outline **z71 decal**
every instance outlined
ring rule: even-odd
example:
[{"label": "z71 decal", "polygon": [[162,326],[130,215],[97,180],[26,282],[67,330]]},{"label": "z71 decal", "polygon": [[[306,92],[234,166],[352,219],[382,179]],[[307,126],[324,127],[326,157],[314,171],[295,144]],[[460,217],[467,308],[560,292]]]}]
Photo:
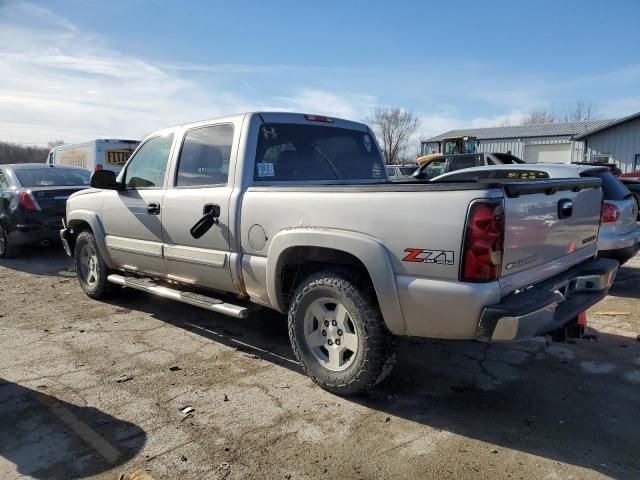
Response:
[{"label": "z71 decal", "polygon": [[424,263],[444,265],[454,265],[454,252],[450,251],[426,249],[412,248],[406,248],[404,252],[408,253],[401,261],[409,262]]}]

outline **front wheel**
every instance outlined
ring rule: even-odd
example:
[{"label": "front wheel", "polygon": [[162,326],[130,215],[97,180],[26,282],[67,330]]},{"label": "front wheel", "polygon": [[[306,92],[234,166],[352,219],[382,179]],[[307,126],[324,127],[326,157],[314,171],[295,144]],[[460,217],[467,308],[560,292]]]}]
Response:
[{"label": "front wheel", "polygon": [[92,232],[86,230],[79,233],[75,241],[74,256],[74,261],[79,282],[85,294],[94,299],[99,299],[106,298],[114,292],[116,286],[108,282],[107,278],[110,273],[100,254],[95,238]]},{"label": "front wheel", "polygon": [[290,339],[295,354],[306,374],[321,387],[333,393],[347,395],[360,393],[379,383],[390,373],[397,355],[397,340],[387,329],[374,296],[370,289],[356,286],[365,282],[355,282],[347,271],[327,270],[312,275],[303,281],[297,290],[289,310],[288,323]]}]

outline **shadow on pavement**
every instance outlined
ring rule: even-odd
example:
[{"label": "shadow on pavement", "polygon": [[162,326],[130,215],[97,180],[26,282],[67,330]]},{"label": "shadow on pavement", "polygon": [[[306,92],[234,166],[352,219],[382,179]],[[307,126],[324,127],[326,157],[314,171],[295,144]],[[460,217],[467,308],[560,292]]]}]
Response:
[{"label": "shadow on pavement", "polygon": [[[349,400],[380,411],[467,437],[597,471],[618,478],[638,479],[640,469],[640,414],[640,363],[640,343],[627,337],[601,334],[598,341],[580,340],[570,343],[548,345],[544,339],[505,345],[464,342],[406,339],[401,342],[400,359],[389,379],[367,395]],[[198,334],[213,341],[251,353],[263,359],[301,373],[291,351],[284,317],[268,312],[259,312],[244,320],[236,320],[164,299],[151,298],[140,292],[128,291],[117,297],[113,304],[146,312],[163,321]]]},{"label": "shadow on pavement", "polygon": [[619,297],[636,298],[640,298],[640,268],[634,267],[627,267],[623,266],[618,273],[615,281],[608,295]]},{"label": "shadow on pavement", "polygon": [[14,258],[4,259],[0,259],[0,266],[13,270],[38,275],[67,277],[72,278],[76,277],[73,267],[73,262],[71,258],[66,255],[61,245],[53,244],[47,247],[33,246],[26,246],[21,249],[19,255]]},{"label": "shadow on pavement", "polygon": [[51,480],[60,479],[83,478],[110,470],[128,461],[142,449],[146,441],[146,434],[140,427],[118,419],[92,407],[82,407],[65,402],[45,393],[24,387],[0,378],[0,464],[6,461],[14,465],[17,473],[35,478]]}]

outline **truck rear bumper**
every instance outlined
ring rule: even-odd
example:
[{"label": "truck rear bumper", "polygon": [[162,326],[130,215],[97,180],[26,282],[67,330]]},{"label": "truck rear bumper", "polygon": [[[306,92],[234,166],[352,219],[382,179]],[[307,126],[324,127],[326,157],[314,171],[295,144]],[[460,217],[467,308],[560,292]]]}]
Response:
[{"label": "truck rear bumper", "polygon": [[557,276],[535,285],[521,292],[513,294],[505,298],[498,304],[486,307],[481,316],[477,331],[477,339],[485,341],[506,341],[521,340],[548,333],[565,325],[585,310],[606,296],[615,278],[618,268],[618,261],[601,258],[584,262]]}]

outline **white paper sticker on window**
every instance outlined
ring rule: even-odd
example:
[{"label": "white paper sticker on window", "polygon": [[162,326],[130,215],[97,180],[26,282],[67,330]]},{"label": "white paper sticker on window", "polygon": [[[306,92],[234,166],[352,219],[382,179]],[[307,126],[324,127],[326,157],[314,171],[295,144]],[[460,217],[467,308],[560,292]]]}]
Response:
[{"label": "white paper sticker on window", "polygon": [[258,173],[258,177],[271,177],[275,176],[274,166],[273,163],[269,163],[263,162],[261,163],[257,163]]},{"label": "white paper sticker on window", "polygon": [[368,134],[365,134],[363,137],[363,141],[365,148],[369,153],[371,152],[372,144],[371,140]]}]

